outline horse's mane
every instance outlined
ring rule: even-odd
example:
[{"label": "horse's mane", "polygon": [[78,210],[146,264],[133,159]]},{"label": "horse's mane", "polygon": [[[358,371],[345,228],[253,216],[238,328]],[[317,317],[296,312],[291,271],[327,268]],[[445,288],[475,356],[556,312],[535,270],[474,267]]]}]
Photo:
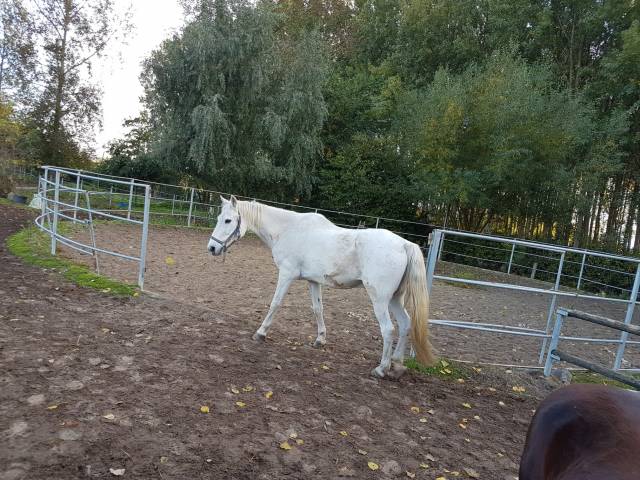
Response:
[{"label": "horse's mane", "polygon": [[238,210],[243,220],[246,224],[251,226],[257,229],[262,223],[263,212],[265,206],[255,201],[238,201]]}]

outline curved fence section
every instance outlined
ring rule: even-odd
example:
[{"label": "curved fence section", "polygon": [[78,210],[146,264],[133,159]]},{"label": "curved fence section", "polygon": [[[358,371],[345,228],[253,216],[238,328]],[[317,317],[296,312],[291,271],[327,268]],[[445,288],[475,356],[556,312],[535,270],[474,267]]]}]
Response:
[{"label": "curved fence section", "polygon": [[[58,243],[94,257],[96,269],[99,273],[99,254],[112,255],[138,264],[138,286],[143,290],[144,284],[151,192],[150,185],[134,181],[125,181],[117,179],[107,179],[89,172],[77,171],[56,167],[44,166],[39,181],[37,198],[40,203],[41,212],[35,221],[36,225],[51,237],[51,254],[56,255]],[[140,237],[138,251],[136,255],[99,247],[94,225],[99,219],[129,223],[140,227]],[[143,199],[142,219],[132,217],[131,211],[102,209],[94,200],[96,184],[109,184],[118,188],[126,186],[132,195],[140,194]],[[89,233],[87,242],[71,237],[68,233],[67,223],[84,226]]]}]

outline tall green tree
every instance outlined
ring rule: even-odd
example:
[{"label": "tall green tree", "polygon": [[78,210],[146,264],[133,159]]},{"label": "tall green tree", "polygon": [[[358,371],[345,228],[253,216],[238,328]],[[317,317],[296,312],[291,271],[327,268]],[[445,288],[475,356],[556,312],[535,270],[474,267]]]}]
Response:
[{"label": "tall green tree", "polygon": [[35,77],[36,65],[36,53],[35,42],[36,26],[21,0],[7,0],[0,3],[0,99],[11,97],[14,102],[19,101],[24,102],[28,97],[28,92],[33,90],[29,88]]},{"label": "tall green tree", "polygon": [[322,87],[327,71],[326,53],[319,37],[314,31],[301,30],[298,35],[278,35],[283,17],[274,11],[273,5],[267,2],[252,3],[243,1],[225,2],[217,0],[200,2],[193,19],[183,31],[164,43],[147,61],[145,71],[146,101],[154,123],[153,152],[168,168],[201,179],[218,188],[244,193],[270,192],[272,196],[309,193],[313,182],[314,166],[321,152],[319,133],[326,118],[326,108],[322,93]]}]

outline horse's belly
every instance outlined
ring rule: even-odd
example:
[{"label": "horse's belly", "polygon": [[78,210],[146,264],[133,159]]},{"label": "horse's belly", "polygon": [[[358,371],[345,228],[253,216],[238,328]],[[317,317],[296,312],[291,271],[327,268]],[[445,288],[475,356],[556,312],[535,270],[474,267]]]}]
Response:
[{"label": "horse's belly", "polygon": [[339,276],[335,276],[325,275],[322,284],[335,288],[341,288],[345,289],[358,287],[362,286],[362,281],[358,279],[348,278]]}]

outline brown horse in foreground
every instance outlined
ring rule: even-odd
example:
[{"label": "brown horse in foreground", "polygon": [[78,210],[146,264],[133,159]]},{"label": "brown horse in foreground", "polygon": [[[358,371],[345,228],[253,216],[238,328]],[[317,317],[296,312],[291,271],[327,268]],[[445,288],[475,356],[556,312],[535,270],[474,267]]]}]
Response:
[{"label": "brown horse in foreground", "polygon": [[570,385],[553,392],[541,403],[530,425],[520,467],[519,480],[640,480],[640,393],[601,385]]}]

